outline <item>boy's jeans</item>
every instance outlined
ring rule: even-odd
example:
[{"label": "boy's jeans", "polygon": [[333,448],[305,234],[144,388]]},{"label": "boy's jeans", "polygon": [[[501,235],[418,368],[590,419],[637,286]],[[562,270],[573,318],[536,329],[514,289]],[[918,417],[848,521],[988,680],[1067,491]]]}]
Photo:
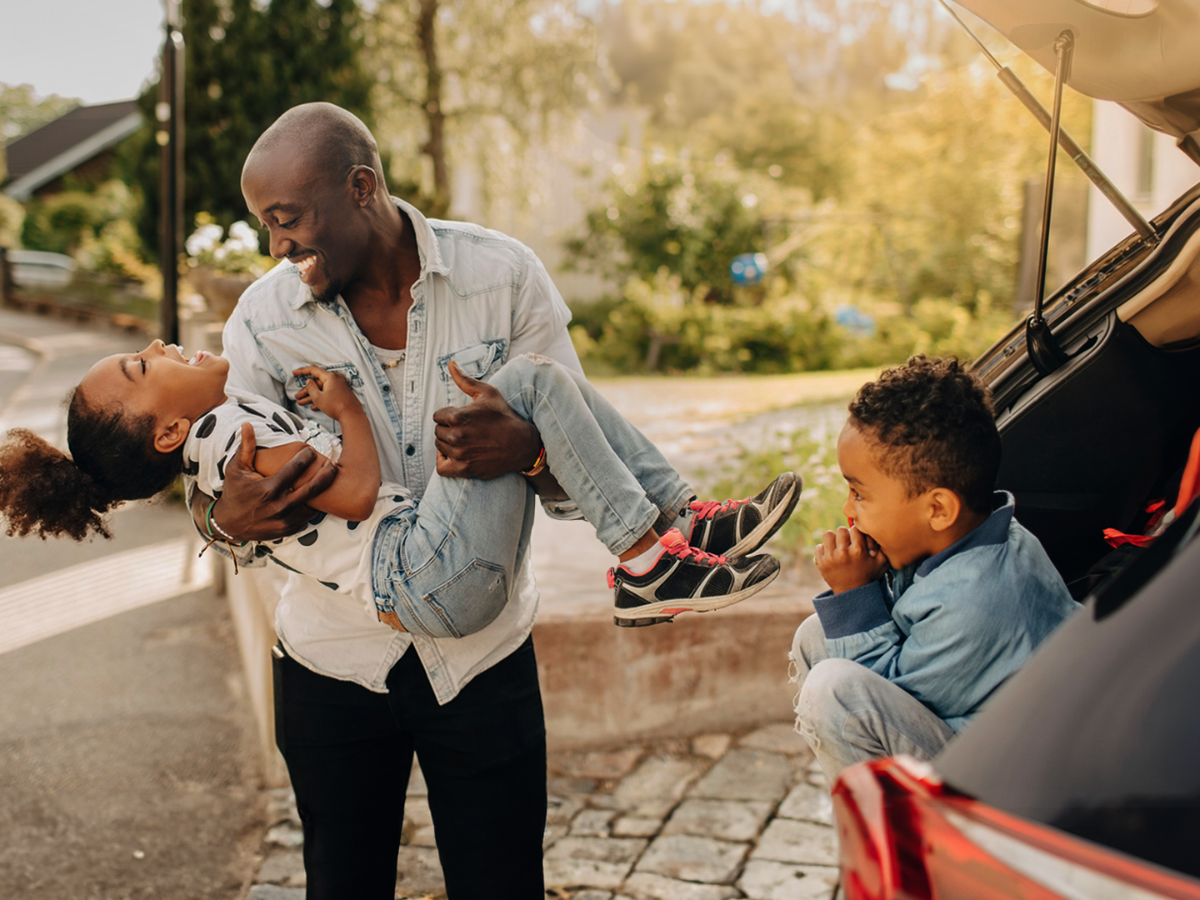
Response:
[{"label": "boy's jeans", "polygon": [[[395,613],[407,631],[438,637],[464,637],[489,625],[507,602],[515,571],[528,546],[534,507],[532,491],[522,476],[512,473],[492,480],[434,477],[419,504],[398,510],[379,525],[373,551],[372,574],[377,606],[382,613]],[[670,522],[695,495],[648,439],[626,420],[580,375],[545,357],[523,356],[510,360],[490,380],[518,416],[534,423],[540,432],[551,471],[614,556],[626,551],[662,518]]]},{"label": "boy's jeans", "polygon": [[817,615],[811,615],[797,629],[789,656],[797,670],[793,680],[799,685],[796,703],[796,729],[811,746],[831,788],[841,770],[860,761],[904,753],[920,759],[931,759],[955,733],[949,726],[909,693],[855,661],[828,657],[823,629]]}]

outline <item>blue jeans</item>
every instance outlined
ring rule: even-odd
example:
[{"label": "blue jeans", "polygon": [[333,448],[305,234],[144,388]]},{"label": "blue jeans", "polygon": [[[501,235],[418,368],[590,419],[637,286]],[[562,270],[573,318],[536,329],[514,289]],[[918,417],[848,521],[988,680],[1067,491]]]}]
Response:
[{"label": "blue jeans", "polygon": [[[479,631],[495,619],[507,601],[515,572],[527,552],[535,505],[533,491],[521,475],[511,474],[488,480],[433,477],[420,503],[385,518],[376,531],[371,573],[377,606],[382,615],[394,613],[405,629],[415,634],[457,638]],[[625,419],[583,377],[545,357],[523,356],[510,360],[490,380],[516,414],[538,427],[552,473],[595,529],[598,538],[615,556],[625,552],[663,517],[670,521],[695,495],[649,440]]]},{"label": "blue jeans", "polygon": [[843,769],[860,761],[903,753],[925,760],[933,758],[955,733],[946,723],[905,690],[853,660],[828,657],[824,634],[817,614],[809,616],[796,631],[790,655],[799,688],[795,706],[797,729],[813,750],[830,786]]}]

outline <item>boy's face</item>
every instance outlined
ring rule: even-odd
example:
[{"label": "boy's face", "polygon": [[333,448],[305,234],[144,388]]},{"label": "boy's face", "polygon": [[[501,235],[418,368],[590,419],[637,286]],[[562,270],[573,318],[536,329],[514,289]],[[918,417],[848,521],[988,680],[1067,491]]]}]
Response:
[{"label": "boy's face", "polygon": [[844,515],[862,532],[875,540],[893,568],[901,569],[931,555],[930,546],[934,535],[929,522],[929,504],[925,495],[910,496],[906,486],[881,468],[878,463],[879,446],[872,436],[862,434],[851,420],[843,428],[837,443],[838,465],[849,487],[849,496],[843,508]]}]

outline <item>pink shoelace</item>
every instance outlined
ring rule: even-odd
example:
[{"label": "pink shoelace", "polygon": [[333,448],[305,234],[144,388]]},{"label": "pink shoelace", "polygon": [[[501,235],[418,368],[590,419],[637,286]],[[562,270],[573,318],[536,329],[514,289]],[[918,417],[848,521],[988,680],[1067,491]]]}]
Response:
[{"label": "pink shoelace", "polygon": [[727,557],[703,551],[688,544],[686,540],[678,529],[671,528],[659,540],[665,552],[685,561],[691,558],[700,563],[712,566],[727,564]]},{"label": "pink shoelace", "polygon": [[700,501],[689,503],[690,508],[696,513],[695,519],[708,519],[719,513],[734,509],[748,501],[744,499],[740,500],[731,500],[721,501]]}]

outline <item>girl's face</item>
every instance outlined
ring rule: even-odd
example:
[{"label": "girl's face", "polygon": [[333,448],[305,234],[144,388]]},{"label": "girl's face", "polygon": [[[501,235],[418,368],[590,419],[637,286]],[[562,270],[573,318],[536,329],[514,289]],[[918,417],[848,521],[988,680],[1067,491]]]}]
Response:
[{"label": "girl's face", "polygon": [[186,360],[178,346],[155,340],[141,352],[109,356],[94,365],[81,382],[80,387],[92,403],[99,405],[119,403],[129,412],[154,414],[159,424],[183,418],[193,423],[206,412],[225,400],[225,385],[230,363],[223,358],[203,351]]}]

